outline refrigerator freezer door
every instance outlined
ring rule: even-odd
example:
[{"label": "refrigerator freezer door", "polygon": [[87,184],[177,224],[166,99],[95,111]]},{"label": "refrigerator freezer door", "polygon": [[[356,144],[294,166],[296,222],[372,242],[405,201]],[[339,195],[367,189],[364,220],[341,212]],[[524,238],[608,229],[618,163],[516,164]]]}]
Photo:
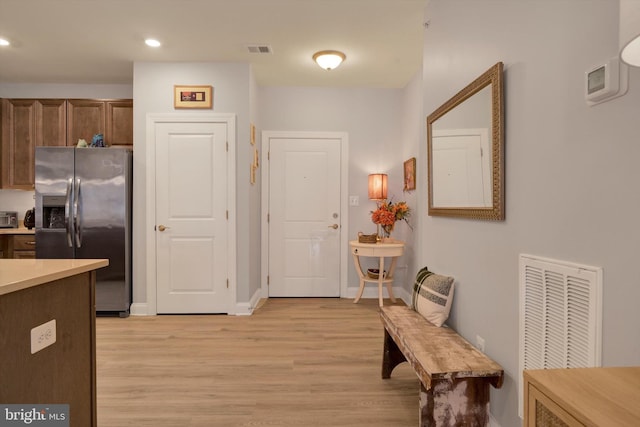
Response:
[{"label": "refrigerator freezer door", "polygon": [[36,258],[74,258],[74,248],[70,244],[73,238],[71,225],[70,210],[73,196],[72,188],[69,184],[74,175],[74,147],[36,147],[35,164],[36,186],[36,213],[35,218]]},{"label": "refrigerator freezer door", "polygon": [[96,280],[96,311],[129,312],[131,297],[130,265],[131,249],[131,177],[132,159],[130,150],[117,148],[101,149],[77,149],[75,159],[75,172],[74,191],[76,195],[76,203],[74,208],[76,212],[75,225],[76,258],[109,258],[109,266],[98,270]]}]

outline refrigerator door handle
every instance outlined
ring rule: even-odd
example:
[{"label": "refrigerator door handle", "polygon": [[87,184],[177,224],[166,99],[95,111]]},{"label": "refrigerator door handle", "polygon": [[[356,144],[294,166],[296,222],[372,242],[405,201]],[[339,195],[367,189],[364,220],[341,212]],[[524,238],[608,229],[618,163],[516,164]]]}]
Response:
[{"label": "refrigerator door handle", "polygon": [[69,247],[73,247],[72,228],[75,225],[71,223],[76,221],[70,218],[71,210],[71,199],[73,195],[73,179],[70,178],[67,183],[66,197],[65,202],[65,225],[66,231],[67,243]]},{"label": "refrigerator door handle", "polygon": [[79,207],[80,200],[81,194],[81,179],[77,177],[76,182],[74,204],[74,217],[75,233],[76,248],[80,248],[82,244],[82,234],[81,213]]}]

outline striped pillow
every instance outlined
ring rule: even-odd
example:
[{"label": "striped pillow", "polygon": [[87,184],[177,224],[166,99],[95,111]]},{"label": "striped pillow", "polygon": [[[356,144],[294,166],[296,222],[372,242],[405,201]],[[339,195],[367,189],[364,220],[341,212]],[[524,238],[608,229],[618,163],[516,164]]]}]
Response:
[{"label": "striped pillow", "polygon": [[419,313],[434,325],[440,327],[447,319],[449,315],[452,303],[454,284],[454,278],[436,274],[428,270],[428,267],[423,267],[417,274],[412,293],[412,308]]}]

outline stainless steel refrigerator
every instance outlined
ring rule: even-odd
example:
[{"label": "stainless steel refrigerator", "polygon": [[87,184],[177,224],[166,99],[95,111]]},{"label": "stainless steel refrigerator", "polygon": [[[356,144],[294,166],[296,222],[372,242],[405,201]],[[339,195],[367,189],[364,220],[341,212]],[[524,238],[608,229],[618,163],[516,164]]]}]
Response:
[{"label": "stainless steel refrigerator", "polygon": [[96,311],[100,314],[118,314],[122,317],[128,317],[131,303],[131,257],[132,153],[130,149],[117,148],[36,147],[35,159],[36,189],[36,231],[36,258],[76,258],[80,259],[109,258],[109,266],[96,271]]}]

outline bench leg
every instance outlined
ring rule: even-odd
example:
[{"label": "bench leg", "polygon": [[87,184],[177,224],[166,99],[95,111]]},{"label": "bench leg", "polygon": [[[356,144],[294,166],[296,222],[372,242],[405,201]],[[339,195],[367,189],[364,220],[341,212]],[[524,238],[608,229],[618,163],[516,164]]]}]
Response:
[{"label": "bench leg", "polygon": [[406,361],[406,359],[393,340],[386,329],[384,329],[384,346],[383,350],[382,373],[382,378],[386,379],[390,378],[392,372],[395,367],[399,364]]},{"label": "bench leg", "polygon": [[473,426],[484,427],[489,425],[489,382],[483,378],[463,378],[465,379],[446,380],[434,382],[431,389],[427,390],[424,385],[420,383],[420,427],[463,426]]}]

